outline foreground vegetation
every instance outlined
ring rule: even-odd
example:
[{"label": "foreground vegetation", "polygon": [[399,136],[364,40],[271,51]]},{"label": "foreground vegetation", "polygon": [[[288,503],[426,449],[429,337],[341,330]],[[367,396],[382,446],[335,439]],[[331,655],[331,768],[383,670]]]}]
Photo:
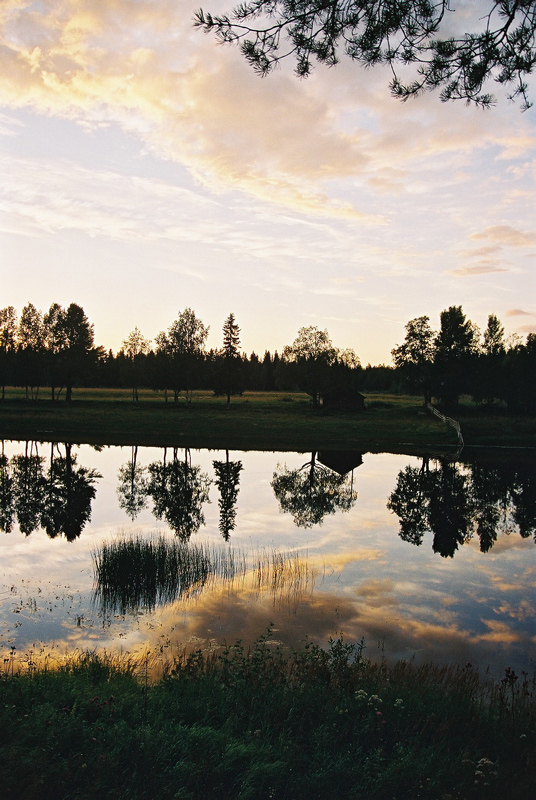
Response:
[{"label": "foreground vegetation", "polygon": [[[427,448],[457,447],[456,432],[424,411],[419,397],[405,395],[367,394],[365,412],[325,411],[313,408],[309,397],[304,393],[264,392],[246,392],[227,406],[225,400],[208,391],[194,392],[191,404],[166,405],[151,391],[140,391],[140,401],[132,404],[128,390],[100,389],[77,389],[71,405],[52,403],[46,400],[25,402],[22,390],[7,389],[5,402],[0,405],[0,437],[7,439],[35,439],[97,444],[175,446],[278,450],[347,449],[369,452],[385,451],[422,454]],[[489,408],[462,402],[457,411],[466,445],[535,447],[536,443],[536,427],[533,417],[515,415],[497,406]]]},{"label": "foreground vegetation", "polygon": [[140,665],[96,655],[77,656],[57,670],[42,668],[20,676],[7,663],[0,685],[0,760],[3,766],[3,796],[26,800],[56,798],[182,798],[262,799],[363,798],[369,800],[507,798],[514,800],[530,797],[536,781],[536,730],[535,681],[507,670],[502,681],[481,680],[472,667],[450,668],[401,662],[391,667],[366,660],[362,646],[347,645],[342,639],[332,640],[327,651],[309,643],[299,652],[286,654],[266,635],[247,653],[240,644],[215,653],[192,652],[176,662],[163,679],[153,684],[148,680],[149,657]]}]

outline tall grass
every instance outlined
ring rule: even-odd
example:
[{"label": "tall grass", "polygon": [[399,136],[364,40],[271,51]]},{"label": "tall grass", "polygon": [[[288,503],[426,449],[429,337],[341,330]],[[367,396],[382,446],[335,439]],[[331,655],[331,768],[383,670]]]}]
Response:
[{"label": "tall grass", "polygon": [[251,578],[253,589],[259,591],[269,589],[273,594],[297,600],[305,588],[312,585],[313,573],[306,560],[298,551],[282,552],[274,550],[260,550],[248,555],[240,549],[199,543],[186,543],[162,536],[145,539],[138,534],[130,537],[103,543],[92,555],[94,568],[94,584],[93,601],[104,615],[135,612],[141,609],[153,610],[156,606],[180,600],[190,600],[219,581],[232,588],[239,580],[244,587],[247,577]]},{"label": "tall grass", "polygon": [[288,604],[295,605],[300,601],[306,591],[314,589],[315,572],[308,560],[307,555],[298,550],[281,552],[273,549],[258,552],[253,555],[251,562],[251,583],[253,590],[259,592],[267,590],[271,592],[274,598],[284,599]]},{"label": "tall grass", "polygon": [[366,659],[364,649],[335,638],[326,650],[309,643],[297,652],[282,651],[267,635],[247,651],[240,643],[214,653],[196,651],[176,660],[166,677],[152,686],[144,678],[143,664],[122,664],[102,656],[80,656],[56,671],[38,670],[32,675],[9,675],[0,680],[0,762],[4,766],[2,796],[26,800],[113,798],[119,800],[150,798],[196,800],[201,797],[240,800],[304,800],[332,798],[339,800],[526,800],[533,795],[535,783],[536,708],[534,679],[506,671],[502,682],[483,680],[472,667],[451,668],[401,662],[393,667]]},{"label": "tall grass", "polygon": [[167,539],[163,536],[146,540],[139,535],[128,538],[104,543],[93,555],[95,579],[94,598],[103,612],[124,614],[142,608],[153,609],[158,605],[172,602],[180,597],[193,595],[200,592],[210,578],[219,575],[228,579],[246,571],[243,555],[230,548],[217,548],[202,544],[193,544]]}]

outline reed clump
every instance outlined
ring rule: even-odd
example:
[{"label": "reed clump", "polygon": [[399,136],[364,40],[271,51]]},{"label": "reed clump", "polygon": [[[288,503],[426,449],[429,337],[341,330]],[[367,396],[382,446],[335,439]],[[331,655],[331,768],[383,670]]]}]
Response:
[{"label": "reed clump", "polygon": [[180,600],[190,600],[200,595],[202,591],[214,586],[217,581],[229,588],[245,586],[248,582],[254,591],[271,591],[274,596],[296,602],[306,588],[312,588],[314,573],[301,551],[280,551],[273,549],[256,550],[249,554],[240,549],[229,546],[186,542],[164,536],[145,538],[138,534],[103,543],[92,555],[94,574],[93,601],[103,615],[135,613],[142,609],[151,611],[158,606]]},{"label": "reed clump", "polygon": [[95,582],[94,599],[104,613],[118,613],[123,614],[143,608],[151,610],[157,606],[200,592],[210,579],[218,575],[231,578],[246,571],[243,554],[230,548],[217,548],[202,544],[193,544],[162,536],[146,539],[136,536],[103,543],[93,555]]},{"label": "reed clump", "polygon": [[3,766],[3,796],[21,800],[59,798],[211,798],[261,800],[274,797],[295,800],[330,797],[375,800],[492,800],[498,797],[519,800],[532,796],[535,783],[536,706],[534,677],[507,669],[502,680],[482,679],[473,667],[374,663],[365,657],[364,644],[352,645],[337,637],[324,649],[310,642],[297,651],[287,651],[272,641],[269,632],[248,649],[239,642],[215,652],[194,651],[174,661],[164,678],[152,685],[147,682],[147,659],[137,664],[95,654],[80,655],[55,670],[39,669],[30,674],[5,673],[0,682],[0,760]]}]

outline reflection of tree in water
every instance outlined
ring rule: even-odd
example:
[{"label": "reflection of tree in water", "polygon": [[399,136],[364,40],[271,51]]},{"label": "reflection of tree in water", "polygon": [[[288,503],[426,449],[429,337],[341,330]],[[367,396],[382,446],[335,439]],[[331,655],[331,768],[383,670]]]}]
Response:
[{"label": "reflection of tree in water", "polygon": [[0,458],[0,529],[9,532],[12,528],[14,515],[17,520],[21,532],[28,535],[40,527],[44,528],[51,538],[61,533],[70,541],[78,537],[91,516],[91,504],[96,492],[93,484],[101,476],[97,471],[78,465],[71,444],[65,444],[65,456],[61,454],[59,444],[51,443],[50,463],[45,473],[43,468],[45,460],[38,452],[37,442],[26,442],[24,453],[15,455],[9,460],[2,451]]},{"label": "reflection of tree in water", "polygon": [[458,471],[455,465],[448,463],[443,463],[442,469],[430,473],[428,512],[428,521],[430,528],[434,533],[433,546],[433,551],[444,557],[453,557],[455,550],[472,536],[469,530],[471,511],[471,505],[466,476]]},{"label": "reflection of tree in water", "polygon": [[65,443],[65,456],[62,455],[58,445],[53,443],[51,447],[50,464],[43,486],[43,508],[41,516],[41,524],[51,538],[63,533],[68,541],[72,541],[79,536],[91,517],[91,503],[96,493],[94,482],[102,477],[96,470],[87,468],[77,464],[77,457],[72,451],[72,444]]},{"label": "reflection of tree in water", "polygon": [[137,464],[137,457],[138,447],[133,445],[132,449],[131,460],[120,466],[118,475],[119,481],[117,492],[120,508],[125,511],[133,521],[146,506],[148,493],[147,468]]},{"label": "reflection of tree in water", "polygon": [[4,448],[4,441],[2,441],[2,451],[0,457],[0,531],[8,533],[12,530],[14,521],[15,507],[14,502],[13,479],[10,469],[10,459],[5,455]]},{"label": "reflection of tree in water", "polygon": [[148,487],[148,493],[154,504],[153,514],[159,519],[164,518],[181,540],[186,542],[205,522],[201,504],[209,501],[208,491],[211,481],[206,473],[202,473],[200,466],[191,466],[190,451],[186,448],[184,460],[179,460],[176,447],[173,451],[173,461],[166,463],[166,450],[162,462],[154,462],[148,466],[150,477]]},{"label": "reflection of tree in water", "polygon": [[291,513],[297,526],[307,528],[317,524],[322,524],[324,517],[337,511],[348,511],[355,503],[358,494],[353,491],[352,482],[344,475],[340,475],[318,462],[316,452],[312,452],[310,460],[298,469],[290,470],[285,466],[278,465],[271,484],[282,511]]},{"label": "reflection of tree in water", "polygon": [[424,459],[420,469],[409,466],[399,472],[396,486],[386,506],[399,517],[400,527],[399,535],[404,540],[420,546],[426,531],[433,533],[433,550],[445,557],[453,556],[458,547],[476,535],[479,539],[481,552],[489,552],[501,530],[508,534],[516,524],[522,537],[533,535],[536,542],[536,488],[533,469],[528,465],[515,466],[508,464],[490,467],[479,464],[461,468],[458,464],[439,461],[436,469],[430,469],[428,459]]},{"label": "reflection of tree in water", "polygon": [[430,476],[428,459],[424,459],[421,469],[408,466],[398,474],[397,484],[386,506],[399,517],[400,525],[399,535],[403,540],[416,545],[421,545],[425,533],[428,528],[427,511],[427,494],[429,490]]},{"label": "reflection of tree in water", "polygon": [[241,461],[229,461],[229,451],[226,449],[226,461],[220,461],[214,460],[213,465],[216,475],[216,484],[220,493],[220,498],[218,502],[220,512],[219,529],[224,539],[228,541],[230,536],[230,532],[235,529],[236,519],[236,503],[239,490],[240,474],[243,468]]},{"label": "reflection of tree in water", "polygon": [[13,480],[13,489],[15,512],[20,531],[26,535],[30,534],[39,527],[43,501],[43,466],[44,458],[38,455],[37,442],[26,442],[24,454],[14,455],[11,460],[11,465]]},{"label": "reflection of tree in water", "polygon": [[473,515],[476,526],[476,533],[480,541],[480,548],[482,552],[489,552],[497,538],[502,522],[507,516],[510,503],[509,496],[509,477],[504,470],[474,464],[471,468],[471,490],[473,505]]},{"label": "reflection of tree in water", "polygon": [[530,464],[523,464],[516,472],[515,481],[512,490],[514,501],[514,508],[513,517],[515,522],[519,527],[520,533],[523,538],[527,538],[532,535],[536,542],[536,481],[534,465]]}]

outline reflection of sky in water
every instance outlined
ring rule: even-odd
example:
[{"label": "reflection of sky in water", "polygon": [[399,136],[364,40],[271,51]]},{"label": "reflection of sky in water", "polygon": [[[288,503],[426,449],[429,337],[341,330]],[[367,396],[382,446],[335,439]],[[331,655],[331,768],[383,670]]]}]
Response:
[{"label": "reflection of sky in water", "polygon": [[[385,507],[399,474],[408,464],[418,467],[420,460],[398,455],[364,455],[364,463],[353,472],[357,501],[350,511],[325,517],[323,524],[299,530],[289,514],[280,513],[270,482],[278,463],[294,469],[308,461],[308,455],[248,452],[230,454],[230,458],[242,460],[236,529],[231,533],[230,546],[249,552],[266,548],[301,549],[316,577],[299,594],[274,596],[270,591],[257,591],[247,579],[230,587],[215,582],[190,601],[180,601],[158,609],[152,614],[137,613],[105,619],[91,603],[93,576],[91,554],[102,541],[135,532],[149,535],[158,530],[171,537],[166,524],[153,518],[150,505],[132,522],[119,508],[116,491],[119,466],[130,459],[131,448],[106,448],[100,452],[86,446],[76,448],[78,463],[101,473],[90,522],[77,540],[49,539],[41,529],[25,538],[18,530],[0,536],[0,645],[6,652],[14,644],[20,656],[29,651],[105,648],[109,651],[138,652],[146,647],[169,654],[190,641],[253,640],[273,621],[278,639],[297,647],[307,636],[320,641],[342,632],[350,639],[365,637],[369,655],[378,648],[388,656],[471,662],[480,666],[529,668],[536,659],[536,628],[534,594],[536,583],[536,549],[531,539],[521,539],[518,532],[501,533],[490,552],[482,554],[475,539],[459,547],[453,559],[433,553],[429,533],[419,548],[398,538],[398,518]],[[224,544],[218,530],[218,492],[214,483],[210,489],[210,502],[203,506],[206,524],[191,540]],[[225,459],[225,452],[192,451],[192,462],[214,479],[213,459]],[[162,449],[138,448],[138,465],[162,460]],[[17,442],[6,449],[7,456],[23,451]],[[49,446],[40,446],[40,454],[48,458]]]}]

